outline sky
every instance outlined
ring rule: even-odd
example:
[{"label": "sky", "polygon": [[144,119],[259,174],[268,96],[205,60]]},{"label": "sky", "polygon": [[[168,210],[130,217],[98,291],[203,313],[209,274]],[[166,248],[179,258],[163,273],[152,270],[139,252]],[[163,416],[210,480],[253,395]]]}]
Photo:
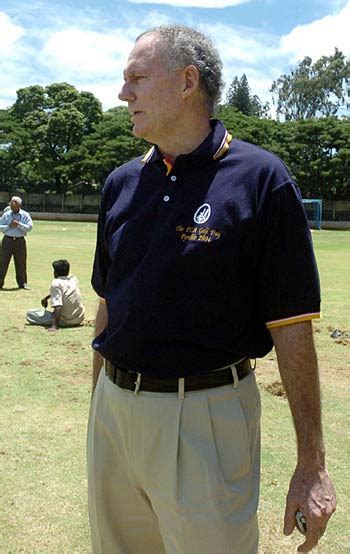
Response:
[{"label": "sky", "polygon": [[262,101],[273,101],[269,89],[273,81],[293,68],[307,55],[315,61],[324,55],[332,55],[336,47],[350,58],[350,0],[174,0],[149,2],[144,0],[29,0],[0,0],[0,108],[8,108],[16,101],[16,90],[35,84],[45,86],[55,82],[68,82],[80,91],[90,91],[101,101],[104,111],[122,103],[116,98],[122,84],[123,69],[135,39],[139,33],[157,25],[175,23],[192,26],[210,36],[222,56],[225,86],[223,97],[235,76],[246,74],[252,93],[257,94]]}]

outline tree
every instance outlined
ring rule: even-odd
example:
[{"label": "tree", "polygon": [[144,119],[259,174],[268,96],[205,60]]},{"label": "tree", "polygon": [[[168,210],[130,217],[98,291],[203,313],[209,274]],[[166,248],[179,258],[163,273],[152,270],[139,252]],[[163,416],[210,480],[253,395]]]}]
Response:
[{"label": "tree", "polygon": [[24,157],[30,157],[30,149],[25,153],[25,145],[28,144],[28,134],[23,128],[21,122],[16,120],[11,113],[9,109],[0,110],[0,186],[1,190],[11,190],[16,187],[16,183],[21,183],[23,177],[20,164]]},{"label": "tree", "polygon": [[265,148],[280,156],[289,169],[301,190],[304,198],[348,199],[350,194],[350,119],[340,119],[333,117],[296,121],[288,121],[282,122],[243,115],[234,108],[227,106],[221,106],[219,110],[219,117],[233,136]]},{"label": "tree", "polygon": [[350,120],[340,120],[334,117],[316,119],[282,123],[285,134],[288,138],[288,156],[286,161],[301,190],[304,197],[315,198],[339,199],[349,197],[350,189],[349,169],[350,165]]},{"label": "tree", "polygon": [[85,136],[79,150],[80,155],[83,160],[82,164],[84,179],[102,186],[107,176],[113,169],[134,158],[144,153],[149,149],[150,145],[143,140],[135,138],[132,133],[132,127],[129,114],[126,107],[119,106],[104,112],[102,121],[96,125],[93,133]]},{"label": "tree", "polygon": [[8,110],[0,110],[0,173],[1,177],[0,190],[11,190],[21,188],[35,192],[50,191],[63,193],[70,190],[86,193],[96,191],[96,187],[101,187],[110,171],[129,160],[144,153],[149,149],[149,145],[132,134],[130,116],[126,108],[117,107],[102,113],[99,101],[89,92],[80,93],[73,87],[65,83],[55,83],[45,88],[36,85],[18,90],[16,103]]},{"label": "tree", "polygon": [[58,192],[66,192],[76,180],[80,180],[80,167],[81,159],[76,155],[77,149],[82,142],[83,137],[91,133],[95,125],[102,119],[102,110],[100,102],[89,92],[78,92],[76,88],[66,83],[54,83],[44,88],[38,85],[31,86],[17,90],[17,99],[10,112],[17,124],[21,123],[21,134],[13,135],[11,140],[10,155],[16,158],[18,167],[21,171],[21,180],[30,185],[43,185],[46,189],[52,189]]},{"label": "tree", "polygon": [[236,75],[229,88],[226,99],[227,106],[235,107],[239,112],[249,116],[266,117],[268,113],[269,109],[268,103],[262,104],[258,96],[256,95],[252,95],[248,80],[245,74],[243,74],[240,80]]},{"label": "tree", "polygon": [[342,52],[335,48],[334,54],[328,57],[323,56],[313,64],[311,57],[305,57],[289,75],[285,74],[280,76],[277,80],[273,82],[270,90],[277,98],[277,115],[282,116],[287,121],[309,119],[320,116],[328,117],[336,115],[341,108],[349,109],[350,77],[350,61],[346,59]]}]

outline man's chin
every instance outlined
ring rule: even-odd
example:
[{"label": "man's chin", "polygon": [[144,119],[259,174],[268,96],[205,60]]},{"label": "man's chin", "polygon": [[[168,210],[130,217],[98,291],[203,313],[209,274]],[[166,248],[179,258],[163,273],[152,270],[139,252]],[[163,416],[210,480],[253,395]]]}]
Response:
[{"label": "man's chin", "polygon": [[132,131],[134,136],[141,139],[148,140],[147,135],[148,137],[148,135],[145,129],[136,125],[134,125]]}]

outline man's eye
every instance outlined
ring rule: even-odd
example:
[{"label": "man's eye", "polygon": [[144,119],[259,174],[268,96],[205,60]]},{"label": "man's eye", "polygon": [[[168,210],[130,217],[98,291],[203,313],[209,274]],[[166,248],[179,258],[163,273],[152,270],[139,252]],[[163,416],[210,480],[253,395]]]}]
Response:
[{"label": "man's eye", "polygon": [[125,78],[124,77],[124,82],[132,82],[136,83],[140,81],[141,80],[146,78],[146,76],[140,75],[132,75]]}]

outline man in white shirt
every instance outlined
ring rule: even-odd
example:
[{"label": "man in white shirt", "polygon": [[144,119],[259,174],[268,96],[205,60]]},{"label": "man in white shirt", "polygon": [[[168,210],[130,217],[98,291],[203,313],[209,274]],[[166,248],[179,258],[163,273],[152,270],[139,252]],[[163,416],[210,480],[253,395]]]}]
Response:
[{"label": "man in white shirt", "polygon": [[[29,310],[26,315],[26,319],[30,324],[39,325],[47,327],[49,331],[56,331],[60,327],[71,327],[79,325],[83,322],[85,312],[81,297],[78,280],[75,276],[69,274],[70,266],[68,260],[63,259],[52,262],[54,272],[54,278],[51,283],[50,294],[45,297],[40,301],[44,309]],[[49,298],[53,312],[46,310]]]},{"label": "man in white shirt", "polygon": [[5,208],[0,219],[0,229],[4,234],[2,242],[2,251],[0,267],[0,290],[3,286],[11,258],[13,255],[16,274],[16,280],[19,288],[28,290],[27,279],[27,252],[25,236],[33,229],[33,223],[31,217],[28,212],[22,209],[22,199],[17,196],[13,196],[9,203],[9,209]]}]

